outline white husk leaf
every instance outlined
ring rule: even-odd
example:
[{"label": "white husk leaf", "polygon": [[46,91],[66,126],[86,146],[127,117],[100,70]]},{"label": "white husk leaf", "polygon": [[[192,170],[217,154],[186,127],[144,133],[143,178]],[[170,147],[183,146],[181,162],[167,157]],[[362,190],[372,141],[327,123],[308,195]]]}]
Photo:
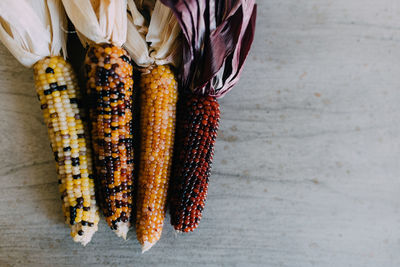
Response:
[{"label": "white husk leaf", "polygon": [[65,15],[60,0],[0,0],[0,39],[15,57],[26,67],[30,67],[40,60],[46,57],[59,55],[62,49],[65,57],[66,49],[66,39],[63,30],[66,24]]},{"label": "white husk leaf", "polygon": [[130,54],[136,64],[140,66],[144,66],[148,65],[153,62],[149,55],[148,45],[145,40],[145,35],[147,32],[147,28],[145,24],[146,22],[144,18],[141,14],[136,7],[135,3],[132,1],[128,1],[128,7],[131,14],[128,13],[128,21],[127,25],[128,31],[127,38],[126,42],[124,46]]},{"label": "white husk leaf", "polygon": [[132,24],[136,26],[139,32],[144,34],[147,33],[146,21],[145,19],[139,11],[137,7],[133,1],[128,1],[128,8],[130,11],[131,15],[130,17],[128,12],[128,20],[130,20]]},{"label": "white husk leaf", "polygon": [[[171,9],[164,5],[160,1],[156,1],[151,17],[149,26],[146,32],[144,30],[145,26],[141,19],[143,16],[139,13],[138,15],[136,3],[139,2],[139,4],[144,1],[138,0],[128,0],[128,7],[132,14],[133,15],[128,15],[128,27],[127,42],[125,43],[125,47],[131,55],[136,64],[142,67],[146,67],[154,63],[158,65],[173,64],[171,65],[177,66],[180,60],[179,53],[180,44],[177,40],[180,32],[180,26]],[[140,20],[140,24],[136,22]]]},{"label": "white husk leaf", "polygon": [[126,0],[62,0],[66,11],[77,31],[81,42],[85,45],[88,43],[111,43],[118,46],[122,46],[126,40],[127,22],[126,11],[127,5]]}]

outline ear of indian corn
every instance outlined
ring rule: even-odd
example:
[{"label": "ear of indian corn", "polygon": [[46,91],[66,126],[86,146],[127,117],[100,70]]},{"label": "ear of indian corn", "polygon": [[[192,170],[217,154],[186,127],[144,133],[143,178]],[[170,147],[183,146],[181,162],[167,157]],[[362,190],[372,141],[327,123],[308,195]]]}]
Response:
[{"label": "ear of indian corn", "polygon": [[[172,191],[171,221],[176,230],[186,232],[193,231],[198,225],[204,205],[210,172],[214,144],[217,133],[219,115],[217,98],[221,97],[231,90],[238,81],[254,38],[257,7],[254,0],[222,1],[206,0],[159,0],[172,9],[182,29],[183,35],[183,63],[180,72],[180,84],[185,93],[189,95],[187,102],[180,111],[183,119],[178,122],[177,128],[182,131],[178,140],[177,152],[173,180],[175,185]],[[190,149],[198,145],[200,149]],[[204,111],[205,106],[210,111]],[[196,143],[197,139],[201,143]]]},{"label": "ear of indian corn", "polygon": [[124,49],[110,44],[91,45],[86,55],[85,64],[88,94],[90,98],[90,112],[92,123],[92,139],[95,155],[95,164],[99,182],[98,186],[101,206],[108,224],[115,233],[125,239],[130,225],[132,209],[133,171],[132,120],[132,112],[133,104],[132,100],[133,86],[132,66],[130,57]]},{"label": "ear of indian corn", "polygon": [[138,186],[136,227],[137,237],[143,248],[143,252],[151,248],[160,238],[163,226],[163,222],[165,217],[167,192],[171,168],[173,149],[176,114],[177,90],[177,83],[171,68],[167,66],[156,66],[150,67],[147,71],[142,74],[140,85],[141,105],[140,118],[141,144]]},{"label": "ear of indian corn", "polygon": [[167,194],[171,170],[176,116],[177,88],[177,83],[171,67],[179,67],[181,60],[180,27],[171,9],[164,5],[159,1],[153,1],[149,4],[145,4],[132,0],[128,0],[128,28],[125,46],[135,62],[138,69],[141,73],[140,88],[140,148],[141,146],[139,161],[138,184],[136,227],[137,239],[142,245],[142,252],[148,251],[161,237],[167,202]]},{"label": "ear of indian corn", "polygon": [[95,196],[90,147],[85,138],[85,129],[81,118],[82,110],[78,108],[79,96],[79,91],[75,75],[69,63],[59,56],[45,58],[37,62],[34,66],[34,73],[36,90],[40,101],[44,116],[44,120],[48,128],[52,148],[56,162],[59,179],[59,188],[62,195],[61,197],[66,223],[71,226],[71,234],[74,240],[85,245],[91,240],[93,234],[97,231],[99,219]]},{"label": "ear of indian corn", "polygon": [[217,135],[220,114],[219,105],[216,98],[211,96],[200,96],[192,94],[188,94],[182,97],[182,111],[178,119],[178,124],[180,127],[177,131],[175,163],[174,165],[171,195],[171,223],[177,231],[186,232],[192,231],[197,227],[202,215],[206,200],[208,185],[212,162],[215,142]]}]

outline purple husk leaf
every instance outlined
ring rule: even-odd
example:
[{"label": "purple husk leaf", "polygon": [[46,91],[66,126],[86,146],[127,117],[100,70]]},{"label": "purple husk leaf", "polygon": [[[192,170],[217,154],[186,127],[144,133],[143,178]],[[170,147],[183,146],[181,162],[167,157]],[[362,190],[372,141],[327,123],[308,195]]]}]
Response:
[{"label": "purple husk leaf", "polygon": [[184,35],[183,54],[183,62],[180,78],[183,88],[191,88],[192,91],[199,94],[221,97],[229,91],[238,81],[253,40],[255,31],[256,7],[254,0],[160,0],[166,5],[170,7],[174,12],[181,26]]}]

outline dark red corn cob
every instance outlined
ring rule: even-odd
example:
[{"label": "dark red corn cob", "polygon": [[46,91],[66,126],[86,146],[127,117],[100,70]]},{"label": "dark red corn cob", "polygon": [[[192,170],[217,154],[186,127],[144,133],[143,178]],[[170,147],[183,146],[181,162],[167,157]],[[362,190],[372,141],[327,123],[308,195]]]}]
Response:
[{"label": "dark red corn cob", "polygon": [[214,146],[218,130],[220,114],[218,101],[215,97],[190,94],[184,97],[182,106],[181,115],[177,122],[177,129],[176,152],[175,165],[172,179],[171,202],[171,222],[176,231],[188,232],[196,229],[200,221],[205,204],[214,150]]}]

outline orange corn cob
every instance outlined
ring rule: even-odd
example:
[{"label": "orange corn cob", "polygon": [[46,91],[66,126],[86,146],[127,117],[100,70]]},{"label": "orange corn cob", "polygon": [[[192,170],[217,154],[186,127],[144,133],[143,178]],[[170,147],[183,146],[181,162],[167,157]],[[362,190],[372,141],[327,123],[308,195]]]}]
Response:
[{"label": "orange corn cob", "polygon": [[168,185],[171,170],[176,114],[177,90],[177,83],[170,67],[166,66],[154,66],[142,74],[140,86],[141,104],[141,119],[140,123],[141,139],[141,148],[139,172],[137,206],[137,214],[136,227],[137,237],[143,248],[143,252],[151,248],[160,238],[163,226],[165,216]]},{"label": "orange corn cob", "polygon": [[107,223],[117,235],[126,238],[130,224],[132,209],[133,167],[132,124],[132,103],[133,84],[131,59],[128,54],[123,48],[107,44],[90,46],[85,58],[88,94],[90,98],[90,111],[92,123],[92,135],[95,158],[96,170],[99,178],[98,191],[99,198]]}]

